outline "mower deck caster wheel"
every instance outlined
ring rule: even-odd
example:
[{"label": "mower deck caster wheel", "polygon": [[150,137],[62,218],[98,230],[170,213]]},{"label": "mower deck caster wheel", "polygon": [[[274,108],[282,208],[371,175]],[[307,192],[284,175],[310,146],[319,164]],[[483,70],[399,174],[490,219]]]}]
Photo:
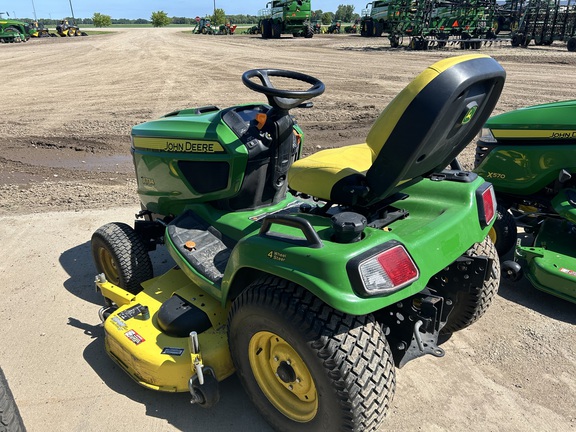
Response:
[{"label": "mower deck caster wheel", "polygon": [[514,261],[508,260],[501,263],[501,268],[502,276],[506,279],[516,282],[522,278],[522,269],[520,265]]},{"label": "mower deck caster wheel", "polygon": [[189,385],[191,394],[191,403],[196,404],[204,408],[211,408],[218,402],[220,397],[218,383],[217,379],[211,374],[204,374],[204,384],[200,385],[197,375],[193,377]]}]

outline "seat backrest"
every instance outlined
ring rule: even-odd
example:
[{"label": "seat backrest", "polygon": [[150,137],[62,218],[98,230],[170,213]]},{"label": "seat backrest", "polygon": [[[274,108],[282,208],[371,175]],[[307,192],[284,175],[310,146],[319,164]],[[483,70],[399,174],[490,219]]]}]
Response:
[{"label": "seat backrest", "polygon": [[370,190],[368,201],[373,202],[390,195],[399,183],[443,170],[475,136],[488,118],[497,102],[505,81],[505,71],[495,60],[485,55],[473,54],[444,59],[430,66],[416,77],[402,92],[398,94],[377,119],[369,132],[366,142],[374,154],[374,162],[365,175]]}]

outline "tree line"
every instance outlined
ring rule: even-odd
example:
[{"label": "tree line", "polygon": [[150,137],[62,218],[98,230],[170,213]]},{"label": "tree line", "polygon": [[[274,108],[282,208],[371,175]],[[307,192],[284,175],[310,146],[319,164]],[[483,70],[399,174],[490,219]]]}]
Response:
[{"label": "tree line", "polygon": [[[141,18],[136,19],[114,18],[108,15],[96,13],[90,18],[79,18],[65,17],[69,21],[74,21],[78,25],[93,25],[97,27],[108,27],[112,25],[141,25],[150,24],[157,27],[164,26],[171,24],[190,25],[196,25],[196,17],[169,17],[164,11],[157,11],[152,13],[151,17],[147,19]],[[325,12],[320,9],[312,11],[311,21],[320,21],[324,24],[329,24],[337,19],[343,22],[352,22],[361,16],[353,10],[355,6],[340,4],[335,12]],[[209,16],[215,25],[220,25],[229,22],[236,24],[258,24],[260,19],[257,15],[240,14],[234,15],[227,15],[223,9],[216,9],[213,15]],[[38,21],[48,26],[57,25],[62,19],[43,19]],[[32,19],[22,19],[22,21],[32,22]]]}]

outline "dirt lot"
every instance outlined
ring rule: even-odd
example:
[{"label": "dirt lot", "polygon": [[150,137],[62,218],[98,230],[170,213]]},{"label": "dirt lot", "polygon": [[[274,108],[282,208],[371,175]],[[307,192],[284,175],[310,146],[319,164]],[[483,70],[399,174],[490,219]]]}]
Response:
[{"label": "dirt lot", "polygon": [[[328,91],[316,100],[314,109],[294,111],[306,134],[307,151],[362,142],[371,123],[396,93],[424,68],[438,59],[462,53],[456,48],[424,52],[391,50],[386,38],[366,40],[357,36],[316,36],[311,40],[290,37],[265,41],[257,36],[195,36],[178,29],[130,29],[99,36],[35,40],[24,44],[0,44],[0,73],[4,82],[0,95],[0,240],[0,272],[4,277],[0,289],[0,361],[29,430],[101,430],[104,424],[115,429],[182,430],[269,430],[247,400],[235,377],[224,382],[222,402],[211,411],[189,406],[187,395],[158,394],[137,386],[106,357],[97,315],[99,299],[92,289],[94,270],[89,253],[89,236],[101,224],[116,220],[130,223],[138,205],[129,151],[130,126],[185,107],[214,104],[219,106],[263,100],[240,83],[241,72],[254,67],[294,68],[324,80]],[[576,430],[576,349],[574,345],[575,305],[542,294],[524,282],[516,285],[503,283],[495,303],[481,321],[445,342],[446,357],[418,359],[397,372],[398,387],[392,410],[382,430],[559,431]],[[576,98],[575,57],[561,43],[548,47],[513,49],[508,46],[481,49],[501,62],[509,76],[496,113],[538,103]],[[160,271],[171,263],[159,252],[154,258]],[[461,157],[466,166],[471,167],[473,151],[473,145]]]}]

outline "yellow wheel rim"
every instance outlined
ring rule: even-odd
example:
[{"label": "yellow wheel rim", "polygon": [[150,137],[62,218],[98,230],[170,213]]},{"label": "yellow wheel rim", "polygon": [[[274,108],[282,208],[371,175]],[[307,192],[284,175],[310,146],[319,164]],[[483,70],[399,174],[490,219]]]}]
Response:
[{"label": "yellow wheel rim", "polygon": [[316,416],[318,409],[318,397],[316,387],[311,374],[303,360],[290,344],[276,334],[264,330],[255,334],[251,339],[249,345],[249,358],[251,369],[260,388],[271,403],[284,415],[294,421],[301,422],[308,422]]},{"label": "yellow wheel rim", "polygon": [[103,248],[99,248],[97,252],[98,260],[102,267],[104,273],[109,282],[116,284],[120,283],[119,282],[119,272],[117,264],[115,260],[111,254],[107,249]]},{"label": "yellow wheel rim", "polygon": [[497,235],[496,231],[493,226],[489,231],[488,235],[491,240],[493,244],[496,244],[497,240]]}]

